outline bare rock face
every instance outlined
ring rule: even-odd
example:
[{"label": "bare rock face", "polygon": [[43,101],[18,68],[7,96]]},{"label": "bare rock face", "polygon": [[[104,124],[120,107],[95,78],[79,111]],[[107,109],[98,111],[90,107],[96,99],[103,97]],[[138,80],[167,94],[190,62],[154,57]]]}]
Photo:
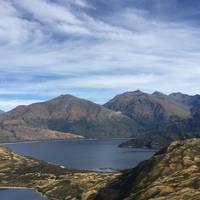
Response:
[{"label": "bare rock face", "polygon": [[[89,138],[104,138],[125,137],[129,137],[134,136],[138,133],[138,129],[139,125],[135,121],[124,115],[108,109],[102,106],[83,99],[77,98],[73,96],[69,95],[63,95],[56,98],[45,102],[33,104],[28,106],[20,106],[0,116],[0,126],[2,130],[8,131],[12,130],[10,134],[17,135],[18,139],[45,138],[56,138],[54,137],[62,138],[64,133],[71,133],[83,136]],[[19,134],[20,130],[24,131]],[[70,137],[67,135],[64,137]]]},{"label": "bare rock face", "polygon": [[111,184],[102,190],[94,199],[97,200],[124,200],[131,200],[135,199],[140,200],[145,200],[149,199],[154,200],[164,200],[168,199],[173,200],[198,200],[200,195],[200,139],[190,139],[192,140],[181,141],[177,141],[173,142],[170,146],[162,150],[150,159],[141,163],[135,168],[126,172],[119,178]]}]

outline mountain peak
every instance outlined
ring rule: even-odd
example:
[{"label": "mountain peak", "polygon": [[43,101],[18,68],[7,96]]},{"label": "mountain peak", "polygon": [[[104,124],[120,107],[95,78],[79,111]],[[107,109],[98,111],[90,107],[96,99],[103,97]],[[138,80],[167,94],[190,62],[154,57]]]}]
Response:
[{"label": "mountain peak", "polygon": [[169,96],[171,99],[184,105],[189,108],[193,106],[191,104],[193,103],[190,101],[194,101],[192,100],[193,98],[194,97],[186,94],[184,94],[180,92],[175,92],[177,93],[171,93]]},{"label": "mountain peak", "polygon": [[172,96],[176,97],[174,96],[179,97],[177,96],[181,97],[186,96],[191,96],[180,92],[175,92],[170,94],[168,95],[170,96]]},{"label": "mountain peak", "polygon": [[133,96],[144,95],[148,95],[148,94],[143,92],[140,90],[137,90],[133,91],[129,91],[121,94],[120,96]]},{"label": "mountain peak", "polygon": [[131,137],[138,133],[138,125],[135,121],[124,115],[113,111],[106,108],[101,105],[96,104],[90,101],[66,94],[45,102],[36,103],[26,106],[22,106],[10,111],[4,115],[0,119],[0,125],[6,122],[19,122],[24,126],[28,127],[35,128],[47,129],[55,131],[70,133],[81,135],[87,138],[98,138],[121,137]]},{"label": "mountain peak", "polygon": [[134,91],[132,92],[134,93],[144,93],[140,90],[136,90]]},{"label": "mountain peak", "polygon": [[144,127],[148,129],[149,129],[160,126],[164,127],[170,121],[174,119],[184,119],[189,117],[190,113],[187,108],[186,108],[181,104],[174,101],[166,95],[157,91],[152,94],[144,93],[139,90],[132,92],[127,92],[120,95],[118,95],[111,100],[106,103],[105,106],[106,107],[115,111],[119,111],[138,122],[139,123]]},{"label": "mountain peak", "polygon": [[57,97],[50,100],[50,101],[54,100],[63,99],[70,99],[71,98],[78,99],[78,97],[76,97],[70,94],[63,94],[61,95],[60,95]]},{"label": "mountain peak", "polygon": [[156,91],[151,94],[154,96],[167,96],[165,94],[158,91]]},{"label": "mountain peak", "polygon": [[144,93],[144,92],[140,90],[136,90],[129,93],[136,94],[146,94],[148,93]]}]

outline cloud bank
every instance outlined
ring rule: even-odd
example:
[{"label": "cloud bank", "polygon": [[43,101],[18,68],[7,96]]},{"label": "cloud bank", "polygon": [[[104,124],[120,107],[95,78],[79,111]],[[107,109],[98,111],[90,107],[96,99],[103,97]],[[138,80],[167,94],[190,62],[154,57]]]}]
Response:
[{"label": "cloud bank", "polygon": [[156,90],[166,93],[177,91],[193,94],[200,93],[200,58],[200,47],[199,14],[200,2],[195,0],[193,2],[174,0],[165,1],[151,0],[112,0],[108,1],[102,0],[67,0],[0,0],[0,7],[0,102],[0,109],[8,110],[20,104],[26,104],[51,98],[61,94],[69,93],[92,100],[98,103],[103,103],[114,95],[121,92],[139,89],[148,92]]}]

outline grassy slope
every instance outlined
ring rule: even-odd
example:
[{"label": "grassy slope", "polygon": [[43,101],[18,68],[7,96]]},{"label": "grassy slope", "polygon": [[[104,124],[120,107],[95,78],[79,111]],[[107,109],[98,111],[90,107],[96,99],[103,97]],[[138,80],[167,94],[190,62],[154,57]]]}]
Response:
[{"label": "grassy slope", "polygon": [[80,199],[85,200],[169,200],[199,200],[200,192],[200,139],[194,139],[190,140],[173,142],[169,147],[162,150],[150,159],[139,164],[136,168],[120,173],[103,173],[69,170],[34,159],[21,156],[4,148],[0,148],[0,187],[25,187],[34,188],[52,200],[62,200],[67,199],[76,200]]},{"label": "grassy slope", "polygon": [[81,171],[77,171],[66,169],[64,169],[59,166],[54,165],[41,161],[31,158],[24,157],[12,152],[5,148],[1,147],[0,150],[0,187],[23,187],[34,188],[50,199],[62,200],[67,199],[88,199],[92,195],[96,193],[99,189],[103,187],[117,176],[118,176],[118,173],[101,173]]},{"label": "grassy slope", "polygon": [[191,140],[173,142],[168,148],[164,149],[150,159],[141,163],[135,168],[126,172],[116,181],[109,185],[105,188],[96,196],[95,200],[163,200],[199,200],[200,192],[200,139],[193,139]]}]

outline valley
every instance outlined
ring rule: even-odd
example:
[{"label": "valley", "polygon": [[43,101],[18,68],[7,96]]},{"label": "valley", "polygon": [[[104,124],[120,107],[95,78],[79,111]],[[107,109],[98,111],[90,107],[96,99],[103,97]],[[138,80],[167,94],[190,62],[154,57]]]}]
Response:
[{"label": "valley", "polygon": [[5,188],[16,188],[20,187],[25,188],[33,188],[50,199],[55,200],[65,200],[63,199],[74,200],[130,200],[135,199],[140,200],[153,199],[151,200],[165,199],[180,200],[178,199],[186,200],[190,199],[194,200],[198,200],[200,193],[199,189],[200,169],[200,139],[190,139],[192,140],[179,141],[173,142],[171,145],[157,153],[151,158],[142,162],[137,166],[135,168],[120,172],[114,172],[110,173],[89,171],[85,171],[69,169],[54,165],[29,157],[25,157],[17,154],[4,147],[0,147],[0,187]]}]

